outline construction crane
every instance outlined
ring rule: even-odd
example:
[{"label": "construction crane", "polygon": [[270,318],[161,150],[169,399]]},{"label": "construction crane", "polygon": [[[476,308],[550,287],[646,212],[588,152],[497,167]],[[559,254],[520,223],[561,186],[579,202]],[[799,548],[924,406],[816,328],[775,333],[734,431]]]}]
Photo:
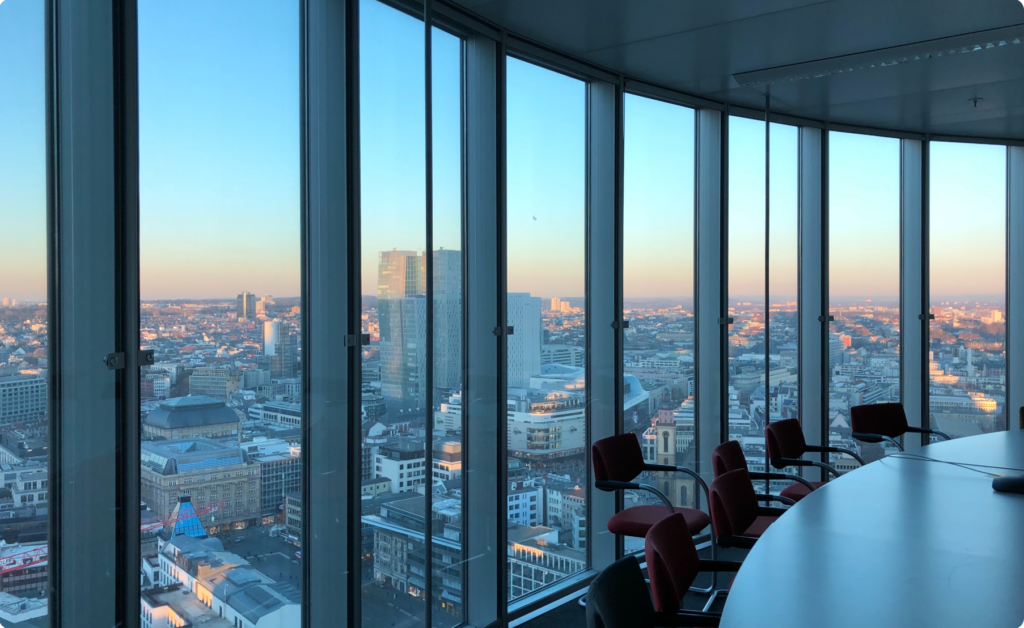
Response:
[{"label": "construction crane", "polygon": [[[48,548],[45,544],[33,549],[0,558],[0,576],[7,573],[44,563],[48,560]],[[219,509],[221,504],[213,504],[197,510],[194,515],[190,513],[177,518],[141,526],[140,530],[143,534],[170,524],[178,522],[193,516],[199,517]]]},{"label": "construction crane", "polygon": [[6,556],[0,559],[0,576],[7,573],[40,564],[45,563],[48,559],[48,549],[46,545],[42,545],[33,549]]}]

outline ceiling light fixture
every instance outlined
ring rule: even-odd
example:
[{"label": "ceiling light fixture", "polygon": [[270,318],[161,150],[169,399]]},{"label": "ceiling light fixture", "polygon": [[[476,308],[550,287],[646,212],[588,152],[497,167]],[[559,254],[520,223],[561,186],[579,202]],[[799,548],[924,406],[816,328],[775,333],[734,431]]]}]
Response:
[{"label": "ceiling light fixture", "polygon": [[1010,26],[858,53],[734,74],[734,78],[742,86],[761,87],[772,84],[818,78],[857,71],[898,65],[910,62],[1016,46],[1024,40],[1024,24]]}]

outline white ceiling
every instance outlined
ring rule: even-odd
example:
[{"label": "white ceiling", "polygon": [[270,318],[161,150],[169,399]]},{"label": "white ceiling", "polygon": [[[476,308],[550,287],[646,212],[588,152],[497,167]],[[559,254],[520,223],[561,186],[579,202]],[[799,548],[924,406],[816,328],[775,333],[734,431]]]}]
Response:
[{"label": "white ceiling", "polygon": [[[636,79],[733,104],[764,108],[764,87],[741,86],[733,75],[974,33],[982,50],[950,54],[887,66],[771,84],[773,110],[825,121],[927,133],[1024,139],[1024,4],[1018,0],[454,0],[476,14],[514,33]],[[984,31],[1020,25],[1000,34],[1006,45],[984,48],[994,35]],[[1019,44],[1006,39],[1007,32],[1019,39]],[[937,53],[949,42],[936,42]]]}]

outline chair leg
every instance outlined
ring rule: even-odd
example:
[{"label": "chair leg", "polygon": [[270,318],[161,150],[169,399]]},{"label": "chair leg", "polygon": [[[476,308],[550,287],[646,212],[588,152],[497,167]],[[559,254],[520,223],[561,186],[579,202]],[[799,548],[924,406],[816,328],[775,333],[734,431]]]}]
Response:
[{"label": "chair leg", "polygon": [[[718,591],[717,588],[717,572],[713,572],[713,578],[711,586],[706,588],[690,587],[689,590],[691,592],[705,594],[710,594],[711,598],[708,603],[709,605],[713,600]],[[713,527],[710,532],[711,540],[712,560],[717,560],[717,543]]]},{"label": "chair leg", "polygon": [[719,596],[723,597],[727,597],[729,591],[725,589],[719,589],[712,592],[708,600],[703,608],[703,612],[709,612],[714,603]]}]

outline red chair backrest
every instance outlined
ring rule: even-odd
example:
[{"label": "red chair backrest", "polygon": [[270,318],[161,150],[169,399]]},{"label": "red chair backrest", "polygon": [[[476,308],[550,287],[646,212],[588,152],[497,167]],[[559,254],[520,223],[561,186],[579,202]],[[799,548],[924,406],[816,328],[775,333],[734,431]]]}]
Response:
[{"label": "red chair backrest", "polygon": [[627,433],[609,437],[596,441],[592,446],[592,460],[596,480],[604,480],[628,482],[637,477],[642,471],[644,463],[642,451],[636,435],[632,433]]},{"label": "red chair backrest", "polygon": [[876,434],[896,438],[906,433],[908,424],[905,412],[901,403],[882,403],[878,404],[855,406],[851,408],[851,426],[853,432]]},{"label": "red chair backrest", "polygon": [[674,612],[678,610],[683,597],[695,580],[699,570],[700,559],[684,516],[678,513],[664,518],[654,525],[646,534],[645,551],[648,572],[655,609],[662,612]]},{"label": "red chair backrest", "polygon": [[749,474],[746,469],[737,469],[728,472],[715,479],[710,486],[710,512],[715,533],[719,538],[724,537],[742,535],[754,522],[759,514],[757,500]]},{"label": "red chair backrest", "polygon": [[731,440],[718,445],[712,452],[712,464],[714,477],[717,478],[725,473],[738,469],[747,469],[747,463],[741,447],[738,441]]},{"label": "red chair backrest", "polygon": [[769,459],[773,466],[778,469],[785,468],[786,464],[774,464],[779,458],[800,459],[806,452],[806,443],[799,419],[788,419],[770,423],[766,429],[766,446]]}]

